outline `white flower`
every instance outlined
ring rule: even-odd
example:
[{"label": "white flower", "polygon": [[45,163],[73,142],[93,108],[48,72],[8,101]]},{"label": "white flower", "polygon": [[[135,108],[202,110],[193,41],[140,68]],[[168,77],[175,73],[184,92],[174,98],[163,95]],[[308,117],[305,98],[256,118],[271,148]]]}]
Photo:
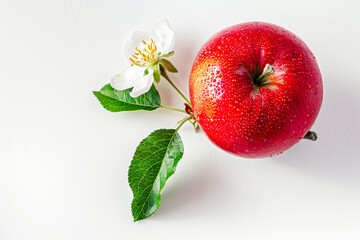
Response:
[{"label": "white flower", "polygon": [[131,66],[122,73],[116,75],[111,79],[110,83],[113,88],[119,90],[125,90],[133,87],[132,91],[130,94],[131,97],[137,97],[149,91],[154,81],[154,71],[152,67],[157,65],[162,55],[170,53],[174,45],[174,32],[170,27],[166,19],[156,21],[150,34],[146,32],[138,31],[134,31],[127,40],[124,45],[123,54],[125,58],[130,64]]}]

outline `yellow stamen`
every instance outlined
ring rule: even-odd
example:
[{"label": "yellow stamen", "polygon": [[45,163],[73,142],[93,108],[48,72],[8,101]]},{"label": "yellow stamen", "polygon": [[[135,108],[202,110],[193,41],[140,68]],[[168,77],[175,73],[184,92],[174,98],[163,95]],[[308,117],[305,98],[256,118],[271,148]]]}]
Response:
[{"label": "yellow stamen", "polygon": [[139,65],[139,61],[135,61],[131,58],[130,57],[131,62],[135,65]]},{"label": "yellow stamen", "polygon": [[133,55],[130,57],[130,61],[135,65],[140,66],[146,66],[155,64],[158,60],[157,54],[155,54],[157,49],[157,47],[153,39],[151,37],[150,41],[151,41],[148,45],[145,40],[142,40],[142,43],[146,46],[141,50],[137,47],[135,47],[135,51]]}]

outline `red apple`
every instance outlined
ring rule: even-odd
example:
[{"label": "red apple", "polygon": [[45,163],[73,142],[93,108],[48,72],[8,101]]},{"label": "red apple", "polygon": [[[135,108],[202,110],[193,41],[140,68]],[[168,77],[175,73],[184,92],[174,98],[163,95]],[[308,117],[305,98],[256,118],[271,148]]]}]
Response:
[{"label": "red apple", "polygon": [[221,148],[229,152],[243,157],[256,158],[273,156],[281,153],[291,147],[305,136],[313,124],[320,110],[323,95],[321,74],[317,63],[313,54],[301,39],[289,31],[274,24],[259,22],[249,22],[227,28],[214,35],[201,49],[197,55],[193,65],[190,77],[190,96],[195,118],[209,139]]}]

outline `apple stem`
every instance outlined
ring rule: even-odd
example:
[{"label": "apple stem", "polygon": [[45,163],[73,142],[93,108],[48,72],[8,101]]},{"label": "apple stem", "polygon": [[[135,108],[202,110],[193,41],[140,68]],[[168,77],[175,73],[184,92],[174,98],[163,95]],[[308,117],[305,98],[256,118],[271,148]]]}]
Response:
[{"label": "apple stem", "polygon": [[266,64],[264,68],[263,73],[258,77],[257,78],[254,82],[256,85],[261,86],[263,84],[264,80],[264,78],[266,78],[268,74],[272,73],[274,72],[274,68],[270,64]]},{"label": "apple stem", "polygon": [[180,121],[179,122],[177,128],[175,129],[176,133],[186,121],[188,121],[194,125],[190,120],[194,118],[194,116],[192,113],[190,116],[186,117]]},{"label": "apple stem", "polygon": [[302,138],[305,139],[315,141],[317,140],[317,135],[316,133],[312,131],[308,131],[304,137]]}]

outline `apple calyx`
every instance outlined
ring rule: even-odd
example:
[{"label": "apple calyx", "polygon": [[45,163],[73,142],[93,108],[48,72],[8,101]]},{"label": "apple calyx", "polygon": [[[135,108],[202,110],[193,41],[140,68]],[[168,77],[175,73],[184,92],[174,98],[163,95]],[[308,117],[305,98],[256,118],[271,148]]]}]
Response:
[{"label": "apple calyx", "polygon": [[316,133],[312,131],[308,131],[304,137],[302,138],[305,139],[315,141],[317,140],[317,135]]}]

